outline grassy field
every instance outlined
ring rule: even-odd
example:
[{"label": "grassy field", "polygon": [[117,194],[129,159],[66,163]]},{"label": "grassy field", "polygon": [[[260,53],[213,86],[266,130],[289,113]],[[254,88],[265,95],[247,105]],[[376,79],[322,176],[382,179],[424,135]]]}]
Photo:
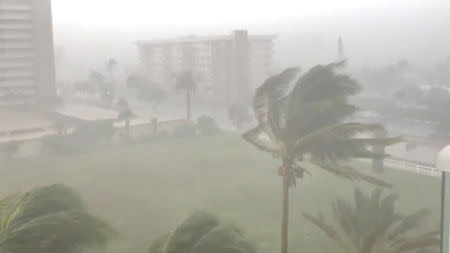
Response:
[{"label": "grassy field", "polygon": [[[0,191],[2,195],[18,191],[25,191],[33,186],[56,183],[64,183],[73,187],[82,193],[92,212],[102,216],[116,226],[121,233],[120,241],[109,252],[119,252],[144,253],[154,238],[170,230],[192,212],[201,209],[213,211],[226,221],[240,225],[263,252],[277,252],[279,248],[280,231],[281,178],[277,176],[278,162],[268,155],[259,152],[235,135],[223,135],[215,137],[204,137],[182,140],[172,140],[150,144],[142,144],[123,147],[116,147],[86,155],[70,157],[51,158],[47,157],[18,160],[2,165]],[[322,210],[326,214],[334,197],[341,196],[351,198],[355,185],[368,192],[374,188],[367,184],[350,182],[318,170],[312,170],[312,176],[307,176],[292,192],[290,239],[291,252],[336,252],[336,246],[332,243],[318,230],[303,219],[302,211],[315,212]],[[437,226],[439,220],[440,190],[440,181],[435,178],[397,171],[387,170],[382,177],[395,184],[394,191],[400,195],[399,208],[402,212],[409,212],[427,206],[432,212],[429,221],[424,227]]]}]

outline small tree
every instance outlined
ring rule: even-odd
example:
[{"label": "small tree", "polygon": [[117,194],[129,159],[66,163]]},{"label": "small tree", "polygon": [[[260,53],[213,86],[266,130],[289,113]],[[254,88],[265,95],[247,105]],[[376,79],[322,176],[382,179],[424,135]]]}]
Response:
[{"label": "small tree", "polygon": [[125,134],[128,140],[130,137],[130,120],[136,116],[130,108],[127,101],[126,100],[122,100],[122,102],[120,106],[120,111],[118,116],[118,120],[121,121],[125,121]]},{"label": "small tree", "polygon": [[429,212],[425,209],[420,210],[415,213],[405,216],[396,212],[395,207],[397,196],[393,194],[381,198],[381,190],[374,190],[370,196],[364,194],[357,188],[354,194],[354,205],[342,199],[337,199],[332,206],[332,212],[340,229],[338,229],[327,223],[321,214],[315,217],[309,214],[304,214],[304,217],[323,231],[328,238],[332,240],[344,251],[350,253],[393,253],[416,252],[428,247],[438,247],[440,243],[439,232],[430,232],[418,234],[418,231],[424,231],[419,226]]},{"label": "small tree", "polygon": [[184,92],[186,96],[186,117],[189,122],[191,119],[191,104],[192,94],[195,93],[196,89],[196,84],[193,75],[192,71],[186,71],[178,75],[176,86],[176,90],[182,92]]}]

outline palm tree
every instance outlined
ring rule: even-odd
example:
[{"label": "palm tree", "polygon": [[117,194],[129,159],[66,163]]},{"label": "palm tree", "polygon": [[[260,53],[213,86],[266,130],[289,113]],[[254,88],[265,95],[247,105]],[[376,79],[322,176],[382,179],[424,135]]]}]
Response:
[{"label": "palm tree", "polygon": [[196,90],[196,84],[194,80],[193,73],[190,71],[185,71],[187,72],[182,72],[178,77],[176,85],[176,90],[179,91],[185,92],[186,96],[186,110],[187,115],[186,117],[189,122],[191,119],[191,99],[192,95]]},{"label": "palm tree", "polygon": [[98,218],[87,213],[81,197],[71,189],[63,185],[54,185],[50,186],[37,188],[25,194],[11,195],[0,200],[0,252],[19,253],[46,253],[51,252],[68,253],[77,252],[86,249],[105,245],[116,233],[108,224]]},{"label": "palm tree", "polygon": [[129,132],[130,124],[130,120],[136,116],[130,108],[128,102],[124,99],[120,99],[118,105],[120,111],[118,116],[118,120],[121,121],[125,121],[125,132],[128,139],[129,139],[130,135]]},{"label": "palm tree", "polygon": [[309,214],[304,214],[304,217],[319,228],[342,249],[349,253],[393,253],[416,252],[425,248],[439,246],[440,242],[439,235],[439,231],[424,233],[418,235],[414,233],[418,230],[421,223],[428,214],[427,210],[423,209],[409,215],[401,215],[395,211],[395,203],[398,197],[393,194],[381,198],[381,190],[374,190],[370,196],[364,194],[357,188],[354,194],[354,205],[342,199],[337,199],[332,206],[332,212],[340,229],[336,230],[333,226],[326,223],[322,215],[315,217]]},{"label": "palm tree", "polygon": [[346,117],[357,111],[356,107],[348,103],[348,96],[356,94],[360,88],[357,82],[347,75],[335,73],[335,69],[344,63],[337,63],[323,66],[319,65],[299,77],[299,69],[291,68],[266,80],[255,92],[253,108],[258,123],[256,127],[243,134],[243,138],[261,150],[270,153],[281,160],[280,173],[283,177],[282,234],[281,252],[286,253],[288,245],[288,224],[289,190],[296,185],[296,178],[303,178],[304,173],[309,173],[306,168],[311,165],[321,168],[345,178],[355,180],[364,180],[378,185],[389,186],[388,184],[345,165],[341,162],[351,158],[376,158],[385,157],[385,154],[375,153],[369,149],[371,145],[388,145],[399,141],[399,138],[384,138],[356,137],[357,134],[372,133],[383,128],[379,125],[343,122]]},{"label": "palm tree", "polygon": [[235,226],[221,223],[217,217],[207,212],[197,212],[188,218],[172,232],[154,241],[149,249],[149,253],[191,253],[212,252],[247,253],[256,253],[256,249],[254,245],[247,240],[241,230]]}]

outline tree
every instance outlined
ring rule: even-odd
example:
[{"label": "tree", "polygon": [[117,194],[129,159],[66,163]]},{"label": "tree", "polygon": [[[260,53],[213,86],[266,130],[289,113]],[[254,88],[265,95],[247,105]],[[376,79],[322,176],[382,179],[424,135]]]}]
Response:
[{"label": "tree", "polygon": [[97,88],[104,102],[111,104],[113,100],[115,95],[115,88],[113,84],[107,80],[103,74],[100,72],[94,71],[89,74],[89,79]]},{"label": "tree", "polygon": [[341,162],[351,158],[368,158],[372,159],[384,157],[387,155],[375,153],[369,149],[371,145],[388,145],[398,142],[399,138],[382,138],[356,137],[357,134],[372,133],[383,128],[379,125],[371,124],[342,122],[347,117],[357,111],[356,107],[348,103],[348,97],[359,92],[360,88],[357,82],[347,75],[335,73],[335,69],[344,63],[324,65],[316,66],[300,77],[296,68],[290,68],[277,75],[270,77],[255,92],[253,108],[258,124],[259,125],[243,134],[243,138],[261,150],[267,152],[280,159],[281,163],[279,170],[280,174],[283,178],[282,233],[281,253],[286,253],[288,245],[288,224],[289,190],[296,185],[296,178],[302,178],[307,172],[307,167],[318,167],[344,178],[355,180],[363,180],[383,186],[390,186],[386,182],[376,179]]},{"label": "tree", "polygon": [[116,235],[116,231],[106,223],[100,219],[88,213],[80,196],[71,189],[63,185],[54,185],[44,187],[36,188],[25,194],[10,195],[0,200],[0,211],[2,214],[0,217],[0,252],[19,253],[46,253],[51,252],[68,253],[77,252],[89,248],[93,248],[105,245],[111,239]]},{"label": "tree", "polygon": [[248,253],[256,253],[257,251],[254,245],[247,240],[241,230],[235,226],[221,223],[217,217],[207,212],[197,212],[188,218],[171,233],[163,236],[153,242],[148,252],[151,253],[183,253],[188,252],[192,253],[213,252]]},{"label": "tree", "polygon": [[130,120],[136,116],[130,108],[127,101],[125,100],[121,100],[122,102],[119,106],[121,107],[120,110],[118,117],[118,120],[121,121],[125,121],[125,133],[127,138],[129,139],[130,137],[130,130],[129,132],[130,124]]},{"label": "tree", "polygon": [[320,229],[342,249],[349,253],[393,253],[416,252],[424,249],[428,247],[438,247],[440,243],[439,234],[439,229],[435,232],[422,233],[419,235],[413,233],[419,231],[419,226],[429,212],[425,209],[420,210],[412,214],[406,216],[398,213],[395,210],[396,195],[391,194],[383,198],[381,190],[374,190],[370,196],[364,194],[357,188],[354,193],[354,205],[342,199],[337,199],[332,206],[332,212],[340,229],[337,229],[331,225],[326,223],[324,218],[321,214],[315,217],[309,214],[304,214],[304,217],[315,225]]},{"label": "tree", "polygon": [[189,122],[191,119],[191,99],[192,95],[196,90],[196,84],[193,75],[194,74],[190,71],[185,71],[187,72],[183,72],[178,76],[176,86],[177,91],[185,92],[186,96],[186,110],[187,115],[186,117]]},{"label": "tree", "polygon": [[244,124],[251,121],[251,117],[247,105],[242,105],[237,104],[230,106],[228,113],[229,117],[233,124],[237,129],[241,129],[243,125]]}]

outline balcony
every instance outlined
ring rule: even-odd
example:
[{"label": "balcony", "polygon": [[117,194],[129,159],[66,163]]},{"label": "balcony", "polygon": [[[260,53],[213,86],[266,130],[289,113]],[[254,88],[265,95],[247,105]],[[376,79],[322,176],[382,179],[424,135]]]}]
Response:
[{"label": "balcony", "polygon": [[8,80],[6,81],[0,81],[0,91],[2,90],[14,88],[32,88],[35,86],[35,82],[32,80]]}]

